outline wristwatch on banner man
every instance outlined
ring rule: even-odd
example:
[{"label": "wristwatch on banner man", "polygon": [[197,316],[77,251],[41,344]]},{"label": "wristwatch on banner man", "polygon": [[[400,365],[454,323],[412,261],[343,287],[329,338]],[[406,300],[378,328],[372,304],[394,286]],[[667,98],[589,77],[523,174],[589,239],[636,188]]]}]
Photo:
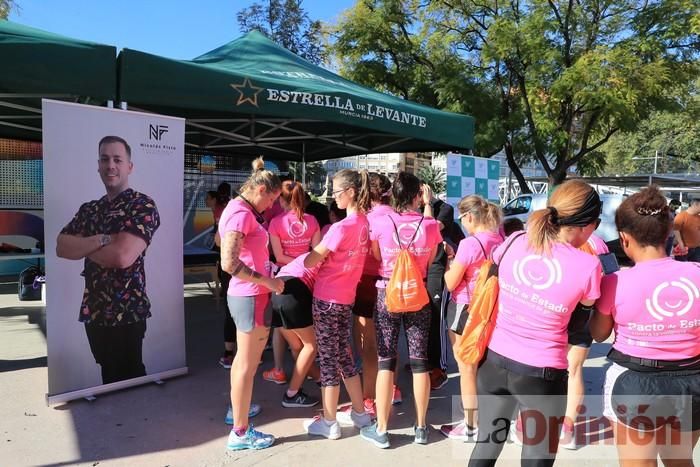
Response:
[{"label": "wristwatch on banner man", "polygon": [[111,242],[111,235],[107,234],[102,234],[99,240],[100,242],[100,248],[110,244]]}]

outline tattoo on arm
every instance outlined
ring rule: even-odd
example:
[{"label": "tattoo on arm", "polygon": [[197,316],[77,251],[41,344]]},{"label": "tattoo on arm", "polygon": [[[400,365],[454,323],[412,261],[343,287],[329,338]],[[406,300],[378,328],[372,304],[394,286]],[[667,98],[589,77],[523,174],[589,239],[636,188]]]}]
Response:
[{"label": "tattoo on arm", "polygon": [[246,279],[255,281],[263,277],[261,274],[252,270],[241,261],[240,256],[240,252],[244,237],[242,233],[234,231],[232,232],[227,232],[221,253],[223,266],[230,265],[229,268],[231,275],[240,279]]}]

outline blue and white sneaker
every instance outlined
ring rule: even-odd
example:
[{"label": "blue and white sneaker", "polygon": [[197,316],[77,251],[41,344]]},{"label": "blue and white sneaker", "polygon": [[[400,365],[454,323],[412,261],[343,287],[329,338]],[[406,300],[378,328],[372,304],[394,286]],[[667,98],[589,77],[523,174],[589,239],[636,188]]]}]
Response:
[{"label": "blue and white sneaker", "polygon": [[360,430],[361,439],[362,438],[370,442],[376,446],[382,449],[386,449],[390,447],[390,445],[388,433],[384,433],[380,434],[377,431],[378,427],[376,423],[365,427]]},{"label": "blue and white sneaker", "polygon": [[[261,411],[261,406],[255,403],[251,403],[249,410],[248,417],[252,418],[258,415]],[[229,425],[233,425],[234,423],[231,404],[230,406],[229,404],[225,418],[225,424]]]},{"label": "blue and white sneaker", "polygon": [[264,449],[270,447],[275,441],[275,437],[271,435],[260,432],[253,429],[252,425],[250,425],[243,436],[238,436],[233,429],[229,435],[227,443],[227,449],[235,451],[249,449]]}]

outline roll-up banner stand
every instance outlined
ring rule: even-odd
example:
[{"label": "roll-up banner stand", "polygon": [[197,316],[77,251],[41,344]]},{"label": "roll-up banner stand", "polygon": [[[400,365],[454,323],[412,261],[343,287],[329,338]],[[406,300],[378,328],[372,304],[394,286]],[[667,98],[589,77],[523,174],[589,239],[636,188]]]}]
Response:
[{"label": "roll-up banner stand", "polygon": [[186,374],[183,283],[183,227],[184,119],[165,116],[54,101],[43,100],[44,215],[46,254],[46,308],[48,360],[48,403],[53,404]]}]

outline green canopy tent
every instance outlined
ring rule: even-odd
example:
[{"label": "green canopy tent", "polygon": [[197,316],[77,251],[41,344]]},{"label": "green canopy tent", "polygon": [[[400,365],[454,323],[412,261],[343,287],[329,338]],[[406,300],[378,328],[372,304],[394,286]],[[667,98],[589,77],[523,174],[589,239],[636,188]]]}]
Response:
[{"label": "green canopy tent", "polygon": [[116,47],[69,38],[7,21],[3,19],[0,23],[0,63],[4,66],[0,76],[0,137],[34,140],[41,140],[41,98],[47,98],[102,105],[109,100],[114,100],[116,91]]},{"label": "green canopy tent", "polygon": [[263,155],[279,159],[312,161],[366,153],[447,150],[466,150],[473,147],[474,121],[472,117],[437,110],[363,87],[304,60],[255,31],[190,61],[169,59],[129,49],[121,50],[118,59],[118,98],[132,108],[187,118],[186,143],[188,147],[250,155]]}]

